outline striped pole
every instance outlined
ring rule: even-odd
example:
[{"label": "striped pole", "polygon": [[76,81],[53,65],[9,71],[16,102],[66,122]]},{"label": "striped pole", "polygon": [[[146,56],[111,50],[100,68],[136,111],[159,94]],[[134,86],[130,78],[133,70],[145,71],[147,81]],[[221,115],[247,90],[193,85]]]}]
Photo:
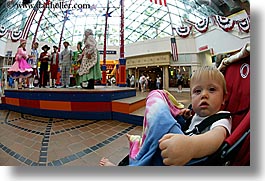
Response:
[{"label": "striped pole", "polygon": [[108,21],[109,5],[109,0],[107,2],[107,6],[105,18],[105,25],[104,40],[103,56],[103,63],[101,71],[102,69],[102,82],[100,82],[104,85],[106,85],[107,82],[106,77],[107,76],[106,71],[106,54],[107,38],[107,33]]}]

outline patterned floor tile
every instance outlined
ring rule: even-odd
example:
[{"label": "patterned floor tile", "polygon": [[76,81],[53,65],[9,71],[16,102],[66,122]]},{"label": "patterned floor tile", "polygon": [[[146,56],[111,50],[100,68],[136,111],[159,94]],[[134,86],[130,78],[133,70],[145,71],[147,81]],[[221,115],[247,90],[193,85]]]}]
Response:
[{"label": "patterned floor tile", "polygon": [[[121,159],[128,154],[128,146],[125,134],[136,128],[141,129],[141,127],[119,122],[118,121],[108,120],[97,121],[93,120],[69,120],[39,117],[26,114],[23,114],[11,111],[1,110],[0,113],[0,137],[0,165],[11,166],[97,166],[100,159],[104,156],[113,156],[113,154],[120,158],[113,159],[115,160]],[[127,147],[127,151],[120,155],[116,154],[118,150],[123,149]]]}]

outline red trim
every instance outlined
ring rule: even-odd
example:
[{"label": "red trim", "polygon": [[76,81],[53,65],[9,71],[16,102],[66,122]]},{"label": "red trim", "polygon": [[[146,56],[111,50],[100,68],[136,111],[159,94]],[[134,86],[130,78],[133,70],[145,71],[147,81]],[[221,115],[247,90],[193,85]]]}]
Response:
[{"label": "red trim", "polygon": [[23,99],[19,99],[19,106],[25,107],[36,108],[40,109],[40,101],[38,100],[33,100]]},{"label": "red trim", "polygon": [[71,102],[71,107],[72,111],[89,112],[110,112],[112,111],[111,104],[113,103],[109,102]]}]

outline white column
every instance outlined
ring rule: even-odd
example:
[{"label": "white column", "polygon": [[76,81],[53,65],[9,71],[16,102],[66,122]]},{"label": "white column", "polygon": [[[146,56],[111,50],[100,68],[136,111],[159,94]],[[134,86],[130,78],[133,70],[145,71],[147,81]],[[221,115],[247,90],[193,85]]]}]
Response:
[{"label": "white column", "polygon": [[164,89],[168,90],[169,88],[169,78],[168,65],[164,65],[166,66],[163,66],[163,89]]}]

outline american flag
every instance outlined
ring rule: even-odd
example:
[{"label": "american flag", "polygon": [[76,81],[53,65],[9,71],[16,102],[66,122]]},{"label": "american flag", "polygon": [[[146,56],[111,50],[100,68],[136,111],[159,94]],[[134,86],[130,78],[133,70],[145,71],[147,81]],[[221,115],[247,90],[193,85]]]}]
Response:
[{"label": "american flag", "polygon": [[30,29],[30,28],[35,17],[37,13],[40,6],[41,2],[38,0],[32,10],[29,16],[25,25],[22,33],[22,37],[20,38],[27,39]]},{"label": "american flag", "polygon": [[159,4],[163,6],[167,6],[166,0],[150,0],[150,2],[157,4]]},{"label": "american flag", "polygon": [[178,61],[178,57],[177,46],[175,37],[174,37],[172,38],[171,39],[171,49],[172,53],[173,61]]}]

